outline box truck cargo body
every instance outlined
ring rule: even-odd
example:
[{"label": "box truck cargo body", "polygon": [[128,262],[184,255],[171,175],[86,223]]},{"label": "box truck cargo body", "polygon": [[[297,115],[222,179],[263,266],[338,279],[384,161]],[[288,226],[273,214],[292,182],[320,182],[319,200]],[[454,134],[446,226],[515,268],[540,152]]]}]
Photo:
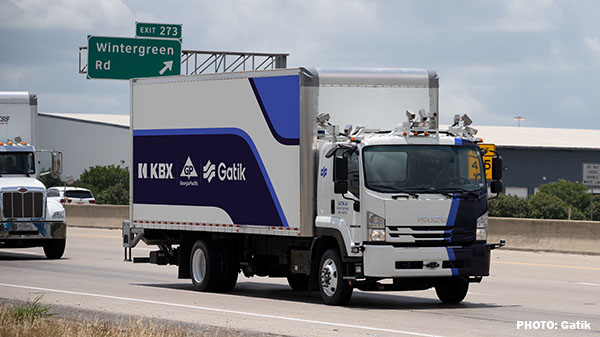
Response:
[{"label": "box truck cargo body", "polygon": [[[0,92],[0,208],[2,225],[0,227],[0,248],[11,248],[42,247],[47,257],[53,259],[60,258],[63,254],[65,247],[66,231],[65,212],[63,206],[52,200],[47,200],[46,186],[34,177],[38,174],[35,156],[39,152],[35,147],[37,111],[37,96],[29,92]],[[52,173],[57,175],[60,171],[60,152],[51,152],[53,165]]]},{"label": "box truck cargo body", "polygon": [[[133,156],[130,221],[123,227],[126,260],[139,240],[160,246],[146,258],[138,258],[133,261],[179,265],[179,278],[190,278],[197,289],[205,291],[226,291],[234,288],[240,269],[247,276],[287,277],[292,289],[318,289],[327,304],[345,304],[355,288],[366,290],[414,290],[435,287],[444,302],[460,302],[466,294],[469,283],[489,274],[490,245],[484,241],[487,222],[487,190],[479,148],[468,131],[468,125],[455,125],[447,132],[438,132],[438,79],[435,72],[419,69],[310,69],[300,68],[263,71],[131,80]],[[434,185],[438,172],[446,171],[453,183]],[[406,111],[419,111],[420,118],[409,112],[409,121],[404,123]],[[422,166],[431,156],[435,162],[429,169]],[[382,284],[379,280],[393,278],[393,284]],[[416,184],[419,173],[425,180]]]}]

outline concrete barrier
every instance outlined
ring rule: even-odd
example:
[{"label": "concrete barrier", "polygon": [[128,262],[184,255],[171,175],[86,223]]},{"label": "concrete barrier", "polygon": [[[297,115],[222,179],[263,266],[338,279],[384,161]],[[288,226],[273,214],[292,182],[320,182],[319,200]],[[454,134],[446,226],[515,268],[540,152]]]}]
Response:
[{"label": "concrete barrier", "polygon": [[497,218],[489,218],[488,238],[488,242],[497,242],[502,239],[506,240],[506,248],[520,250],[549,251],[555,252],[578,253],[600,255],[600,221],[580,221],[541,219]]},{"label": "concrete barrier", "polygon": [[67,205],[65,207],[67,218],[67,225],[69,226],[86,227],[105,228],[122,229],[122,222],[129,219],[129,205]]},{"label": "concrete barrier", "polygon": [[[510,218],[497,218],[489,217],[488,242],[498,242],[502,239],[506,240],[506,249],[561,252],[591,254],[600,255],[600,221],[578,221]],[[129,206],[113,205],[66,205],[67,221],[68,226],[122,229],[122,220],[129,220]]]}]

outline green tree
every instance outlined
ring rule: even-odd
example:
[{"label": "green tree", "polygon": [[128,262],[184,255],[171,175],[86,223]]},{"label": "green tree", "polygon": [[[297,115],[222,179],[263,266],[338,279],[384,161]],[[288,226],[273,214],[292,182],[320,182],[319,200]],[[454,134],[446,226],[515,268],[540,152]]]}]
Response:
[{"label": "green tree", "polygon": [[590,197],[588,192],[588,188],[582,185],[564,180],[560,180],[539,186],[539,192],[550,194],[557,197],[581,212],[584,212],[589,206]]},{"label": "green tree", "polygon": [[48,169],[43,168],[38,178],[46,187],[47,188],[58,186],[63,186],[64,182],[59,178],[54,178],[50,173],[46,174],[43,174],[51,171]]},{"label": "green tree", "polygon": [[85,170],[74,184],[74,186],[82,187],[90,189],[96,198],[98,204],[128,204],[129,196],[129,172],[127,168],[122,168],[119,166],[110,165],[108,166],[97,166],[91,167]]},{"label": "green tree", "polygon": [[537,194],[533,196],[529,199],[530,213],[532,218],[549,219],[568,219],[568,212],[570,205],[566,202],[562,200],[558,197],[552,194],[542,192],[538,192]]},{"label": "green tree", "polygon": [[518,197],[513,195],[509,195],[501,194],[496,198],[489,200],[489,215],[497,217],[507,217],[526,218],[530,216],[530,207],[527,199]]}]

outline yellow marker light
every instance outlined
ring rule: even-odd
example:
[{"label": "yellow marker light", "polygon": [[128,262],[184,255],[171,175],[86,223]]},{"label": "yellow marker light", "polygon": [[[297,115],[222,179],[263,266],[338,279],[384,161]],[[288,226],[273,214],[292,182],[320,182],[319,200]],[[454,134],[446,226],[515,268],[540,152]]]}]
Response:
[{"label": "yellow marker light", "polygon": [[0,142],[0,146],[4,146],[4,143],[2,142]]},{"label": "yellow marker light", "polygon": [[429,135],[429,132],[425,132],[424,135],[427,136]]},{"label": "yellow marker light", "polygon": [[26,142],[22,142],[23,145],[27,146],[29,144]]},{"label": "yellow marker light", "polygon": [[8,145],[11,146],[14,144],[12,142],[8,142]]},{"label": "yellow marker light", "polygon": [[406,130],[404,133],[403,131],[403,135],[406,136],[407,134]]}]

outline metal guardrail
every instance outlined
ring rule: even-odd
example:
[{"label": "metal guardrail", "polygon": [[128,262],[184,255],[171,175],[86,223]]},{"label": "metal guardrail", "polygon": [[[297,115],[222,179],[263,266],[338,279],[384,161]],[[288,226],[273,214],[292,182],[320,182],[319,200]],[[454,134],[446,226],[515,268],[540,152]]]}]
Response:
[{"label": "metal guardrail", "polygon": [[[248,71],[274,69],[287,67],[287,56],[290,54],[276,53],[259,53],[208,51],[182,50],[181,61],[181,71],[182,75],[189,75],[211,73],[217,73],[241,71]],[[87,51],[88,47],[79,47],[79,74],[87,74],[88,65],[87,62]]]}]

